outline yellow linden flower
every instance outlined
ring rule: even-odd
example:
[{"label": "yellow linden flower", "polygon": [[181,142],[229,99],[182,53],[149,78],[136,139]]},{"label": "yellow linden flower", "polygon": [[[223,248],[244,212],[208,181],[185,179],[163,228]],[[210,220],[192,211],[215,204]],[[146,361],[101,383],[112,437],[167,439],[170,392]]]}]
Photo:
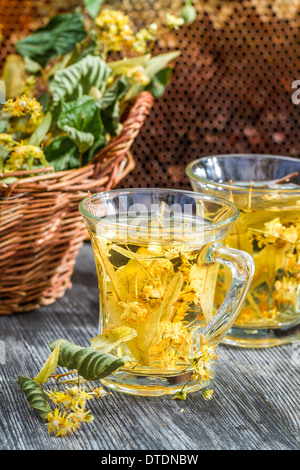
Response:
[{"label": "yellow linden flower", "polygon": [[293,224],[288,227],[285,226],[281,223],[279,218],[276,218],[271,221],[266,223],[265,225],[265,229],[264,236],[267,237],[272,236],[282,238],[292,243],[296,243],[298,240],[298,233],[297,228]]},{"label": "yellow linden flower", "polygon": [[54,411],[47,414],[47,420],[48,432],[49,434],[53,433],[56,436],[64,436],[68,434],[69,433],[73,433],[75,428],[73,422],[69,420],[68,416],[67,416],[66,412],[61,412],[57,407]]},{"label": "yellow linden flower", "polygon": [[6,152],[10,152],[13,148],[15,144],[10,134],[3,133],[1,134],[0,135],[0,149],[5,151]]},{"label": "yellow linden flower", "polygon": [[103,9],[96,19],[95,23],[98,29],[99,37],[100,41],[106,47],[107,51],[121,51],[124,46],[131,46],[134,41],[134,34],[131,26],[130,19],[127,15],[120,11],[111,10],[107,9]]},{"label": "yellow linden flower", "polygon": [[214,348],[204,344],[198,354],[192,360],[192,379],[200,383],[204,381],[208,381],[212,379],[213,375],[213,371],[212,371],[211,367],[217,360],[217,355]]},{"label": "yellow linden flower", "polygon": [[57,391],[56,389],[53,391],[44,392],[49,396],[49,397],[54,404],[57,405],[63,405],[67,408],[70,404],[70,399],[67,399],[67,398],[64,392]]},{"label": "yellow linden flower", "polygon": [[292,278],[284,277],[280,280],[277,280],[274,285],[275,288],[274,297],[278,304],[279,303],[292,303],[292,305],[295,301],[295,295],[298,288],[298,281]]},{"label": "yellow linden flower", "polygon": [[166,24],[172,29],[177,29],[184,24],[184,19],[180,17],[177,17],[169,13],[166,13]]},{"label": "yellow linden flower", "polygon": [[180,344],[184,344],[182,345],[188,344],[188,333],[184,326],[179,320],[178,322],[167,323],[166,328],[164,334],[164,338],[168,338],[172,340],[175,343]]},{"label": "yellow linden flower", "polygon": [[41,113],[33,119],[28,119],[24,118],[12,120],[10,121],[8,131],[11,135],[22,135],[24,139],[25,139],[31,136],[45,117],[46,116],[42,113]]},{"label": "yellow linden flower", "polygon": [[22,168],[26,161],[28,156],[26,146],[24,145],[18,145],[20,146],[16,146],[8,159],[5,165],[4,171],[7,172],[12,172],[20,170]]},{"label": "yellow linden flower", "polygon": [[213,390],[205,390],[203,393],[203,398],[206,400],[210,400],[214,397],[212,397],[213,393]]},{"label": "yellow linden flower", "polygon": [[136,302],[119,302],[119,304],[124,310],[124,311],[121,316],[121,319],[128,322],[129,321],[143,321],[146,317],[148,313],[147,309],[141,304],[139,302],[135,301]]},{"label": "yellow linden flower", "polygon": [[126,75],[129,78],[134,82],[137,83],[144,85],[147,85],[150,81],[150,80],[146,72],[145,68],[141,66],[137,66],[129,70]]},{"label": "yellow linden flower", "polygon": [[11,142],[12,140],[12,136],[8,134],[4,133],[0,133],[0,142]]},{"label": "yellow linden flower", "polygon": [[11,172],[20,170],[29,159],[33,160],[37,160],[45,165],[47,164],[43,150],[41,148],[31,145],[16,144],[13,149],[6,163],[4,170],[6,172]]},{"label": "yellow linden flower", "polygon": [[49,397],[55,405],[62,406],[66,409],[75,410],[79,408],[79,406],[82,410],[85,406],[87,400],[93,399],[93,395],[87,392],[84,387],[75,386],[70,388],[66,387],[66,391],[57,391],[57,390],[46,392]]},{"label": "yellow linden flower", "polygon": [[160,299],[162,298],[165,291],[165,290],[158,282],[156,286],[152,285],[146,285],[143,289],[139,297],[143,300],[143,299],[148,300],[156,299]]},{"label": "yellow linden flower", "polygon": [[296,243],[298,240],[298,233],[297,228],[293,225],[292,225],[288,227],[283,227],[282,234],[283,238],[284,238],[292,243]]},{"label": "yellow linden flower", "polygon": [[68,419],[69,423],[72,423],[71,426],[73,425],[74,430],[79,428],[83,422],[88,423],[92,422],[94,418],[90,413],[90,411],[85,411],[81,408],[77,408],[76,410],[68,415]]},{"label": "yellow linden flower", "polygon": [[266,237],[271,236],[279,237],[281,232],[282,226],[282,225],[279,218],[276,218],[271,221],[266,223],[265,224],[265,230],[264,234]]},{"label": "yellow linden flower", "polygon": [[16,117],[20,117],[26,115],[31,115],[31,118],[34,119],[40,115],[42,111],[42,107],[35,98],[30,99],[25,94],[20,98],[10,99],[5,103],[4,107],[4,111],[9,113]]},{"label": "yellow linden flower", "polygon": [[96,388],[91,392],[93,396],[95,396],[97,398],[102,398],[109,393],[107,392],[102,388],[104,387],[99,387],[97,388]]},{"label": "yellow linden flower", "polygon": [[134,41],[132,45],[132,49],[136,52],[143,54],[145,54],[147,50],[147,46],[148,42],[153,42],[156,38],[156,37],[155,33],[157,28],[155,29],[156,24],[153,24],[149,26],[151,27],[140,29],[136,34],[134,38]]}]

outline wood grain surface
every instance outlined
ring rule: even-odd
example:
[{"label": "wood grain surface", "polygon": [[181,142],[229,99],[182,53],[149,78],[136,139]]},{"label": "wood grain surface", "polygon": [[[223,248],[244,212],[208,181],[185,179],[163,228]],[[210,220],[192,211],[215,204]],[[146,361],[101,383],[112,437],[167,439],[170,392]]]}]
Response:
[{"label": "wood grain surface", "polygon": [[78,433],[67,437],[53,437],[48,435],[46,426],[28,405],[17,383],[18,374],[34,377],[49,354],[48,342],[63,337],[83,346],[88,346],[91,337],[97,335],[98,317],[98,290],[95,266],[90,244],[86,242],[78,256],[71,290],[54,304],[29,313],[0,317],[0,450],[116,450],[120,451],[139,450],[157,451],[240,450],[300,450],[300,412],[299,393],[300,343],[261,350],[232,348],[224,345],[219,346],[219,362],[214,387],[214,398],[208,402],[204,400],[201,393],[191,394],[186,401],[173,400],[169,397],[149,398],[112,393],[92,403],[90,409],[95,418],[93,423],[84,425]]}]

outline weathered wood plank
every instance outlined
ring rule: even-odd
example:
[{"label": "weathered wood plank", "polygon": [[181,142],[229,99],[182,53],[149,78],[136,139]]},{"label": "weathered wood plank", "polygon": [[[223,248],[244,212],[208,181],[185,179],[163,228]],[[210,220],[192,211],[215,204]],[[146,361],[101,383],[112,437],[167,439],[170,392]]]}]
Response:
[{"label": "weathered wood plank", "polygon": [[173,400],[169,397],[163,398],[145,398],[113,393],[90,405],[95,418],[92,424],[83,426],[79,433],[65,438],[55,438],[48,436],[46,427],[27,404],[16,380],[19,374],[35,376],[50,352],[48,344],[51,340],[64,337],[84,346],[89,345],[89,339],[97,333],[98,319],[98,289],[94,262],[90,247],[87,243],[80,252],[73,278],[73,288],[61,299],[54,304],[33,312],[0,318],[0,340],[5,342],[5,364],[0,364],[0,449],[23,449],[126,450],[162,450],[243,449],[300,449],[299,362],[296,345],[264,350],[247,350],[220,346],[218,371],[215,381],[214,400],[204,401],[201,394],[191,394],[185,402]]}]

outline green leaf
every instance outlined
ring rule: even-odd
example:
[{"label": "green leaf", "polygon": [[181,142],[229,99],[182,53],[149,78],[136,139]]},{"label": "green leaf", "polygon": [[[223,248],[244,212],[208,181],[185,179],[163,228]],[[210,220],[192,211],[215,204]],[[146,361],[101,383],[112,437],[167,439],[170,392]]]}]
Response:
[{"label": "green leaf", "polygon": [[76,144],[80,152],[83,153],[93,146],[95,139],[99,138],[103,130],[100,116],[100,112],[93,98],[88,96],[84,96],[75,101],[63,104],[61,113],[58,120],[58,127],[66,132],[67,136]]},{"label": "green leaf", "polygon": [[45,383],[47,382],[49,377],[55,370],[57,366],[58,362],[60,343],[59,343],[52,352],[45,363],[44,364],[39,373],[35,378],[34,381],[39,384]]},{"label": "green leaf", "polygon": [[110,331],[97,336],[96,338],[91,338],[91,348],[99,350],[102,352],[108,353],[113,349],[123,343],[132,339],[137,336],[137,332],[133,329],[125,326],[121,326],[113,329]]},{"label": "green leaf", "polygon": [[43,120],[36,129],[30,137],[29,142],[29,144],[38,147],[40,146],[48,132],[51,126],[52,120],[52,115],[49,111]]},{"label": "green leaf", "polygon": [[73,50],[77,44],[85,38],[87,33],[85,32],[84,20],[81,14],[77,11],[72,14],[65,14],[59,15],[51,19],[47,25],[36,30],[34,33],[19,41],[16,45],[17,52],[24,57],[28,57],[42,66],[45,67],[49,60],[53,59],[59,55],[63,55]]},{"label": "green leaf", "polygon": [[94,137],[91,133],[79,131],[79,130],[67,125],[65,125],[63,129],[67,134],[70,139],[76,144],[81,154],[83,153],[93,146],[94,142]]},{"label": "green leaf", "polygon": [[97,17],[101,7],[103,3],[103,0],[84,0],[84,4],[87,11],[92,18],[96,18]]},{"label": "green leaf", "polygon": [[[87,348],[81,347],[66,340],[63,340],[61,344],[58,362],[58,366],[65,367],[69,370],[77,370],[80,376],[87,380],[99,380],[109,375],[120,367],[124,365],[124,361],[110,354],[101,352],[89,347]],[[61,340],[50,342],[50,349],[54,350]]]},{"label": "green leaf", "polygon": [[169,84],[171,77],[173,68],[171,67],[166,67],[166,68],[157,73],[146,88],[146,90],[150,92],[154,97],[155,98],[160,98],[163,94],[165,91],[166,86]]},{"label": "green leaf", "polygon": [[31,57],[26,56],[24,61],[25,65],[25,69],[27,73],[35,75],[37,73],[42,71],[42,69],[41,65],[30,58]]},{"label": "green leaf", "polygon": [[110,87],[96,102],[97,106],[102,110],[104,110],[114,105],[116,101],[120,101],[125,95],[129,87],[128,81],[123,77],[121,77],[121,78],[115,81]]},{"label": "green leaf", "polygon": [[111,136],[115,136],[119,131],[119,126],[121,115],[120,102],[127,92],[130,87],[127,80],[123,77],[113,83],[113,84],[100,99],[96,101],[97,106],[101,109],[101,117],[105,130],[105,132],[110,134]]},{"label": "green leaf", "polygon": [[109,66],[99,57],[89,55],[76,63],[64,69],[57,72],[50,84],[50,91],[52,92],[54,105],[67,99],[70,100],[75,100],[84,95],[88,95],[92,87],[96,87],[102,94],[105,91],[108,77],[111,73]]},{"label": "green leaf", "polygon": [[[42,107],[44,112],[48,112],[51,106],[51,100],[50,93],[47,91],[45,91],[45,92],[38,96],[37,99],[40,104]],[[53,118],[53,113],[52,116]],[[53,121],[55,120],[54,118]]]},{"label": "green leaf", "polygon": [[55,171],[63,171],[79,167],[79,153],[78,148],[73,141],[72,141],[67,137],[60,137],[53,140],[44,150],[45,155],[48,162],[54,167]]},{"label": "green leaf", "polygon": [[102,148],[104,148],[107,143],[107,141],[106,136],[102,134],[100,137],[94,144],[82,157],[82,166],[86,165],[87,163],[91,161],[95,154],[99,152]]},{"label": "green leaf", "polygon": [[44,391],[40,385],[30,378],[22,376],[19,376],[18,381],[21,388],[25,395],[30,406],[37,411],[41,418],[45,420],[47,415],[51,410],[50,406],[47,400],[46,395]]}]

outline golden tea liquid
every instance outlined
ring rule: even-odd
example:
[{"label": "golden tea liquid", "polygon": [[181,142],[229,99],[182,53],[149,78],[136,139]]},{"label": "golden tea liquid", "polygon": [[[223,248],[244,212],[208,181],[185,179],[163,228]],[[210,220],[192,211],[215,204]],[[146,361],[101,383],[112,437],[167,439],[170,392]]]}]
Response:
[{"label": "golden tea liquid", "polygon": [[[227,241],[227,245],[246,251],[253,257],[255,264],[255,272],[245,305],[235,323],[237,326],[255,328],[279,327],[299,322],[300,306],[300,209],[299,200],[294,198],[286,198],[281,201],[277,199],[272,206],[268,197],[265,202],[262,197],[259,203],[252,202],[250,209],[240,208],[240,215]],[[221,278],[225,292],[226,286],[230,281],[224,272]]]},{"label": "golden tea liquid", "polygon": [[[213,230],[210,234],[210,239],[192,245],[179,236],[182,226],[188,231],[195,221],[191,219],[177,217],[171,220],[171,232],[166,230],[165,221],[139,217],[139,227],[151,227],[154,239],[148,239],[148,233],[144,235],[138,231],[134,234],[134,243],[120,231],[119,237],[108,237],[90,233],[95,255],[99,282],[101,323],[103,332],[122,326],[133,328],[137,333],[136,337],[129,341],[121,352],[129,358],[128,367],[137,371],[143,368],[173,372],[187,366],[194,349],[198,349],[201,340],[196,331],[201,326],[206,324],[211,320],[213,313],[214,294],[219,264],[204,262],[208,247],[213,241]],[[126,226],[130,227],[132,221],[126,217]],[[164,243],[164,231],[167,235]],[[154,237],[160,238],[159,243]],[[195,241],[198,237],[194,234]],[[122,224],[119,218],[118,224]]]}]

